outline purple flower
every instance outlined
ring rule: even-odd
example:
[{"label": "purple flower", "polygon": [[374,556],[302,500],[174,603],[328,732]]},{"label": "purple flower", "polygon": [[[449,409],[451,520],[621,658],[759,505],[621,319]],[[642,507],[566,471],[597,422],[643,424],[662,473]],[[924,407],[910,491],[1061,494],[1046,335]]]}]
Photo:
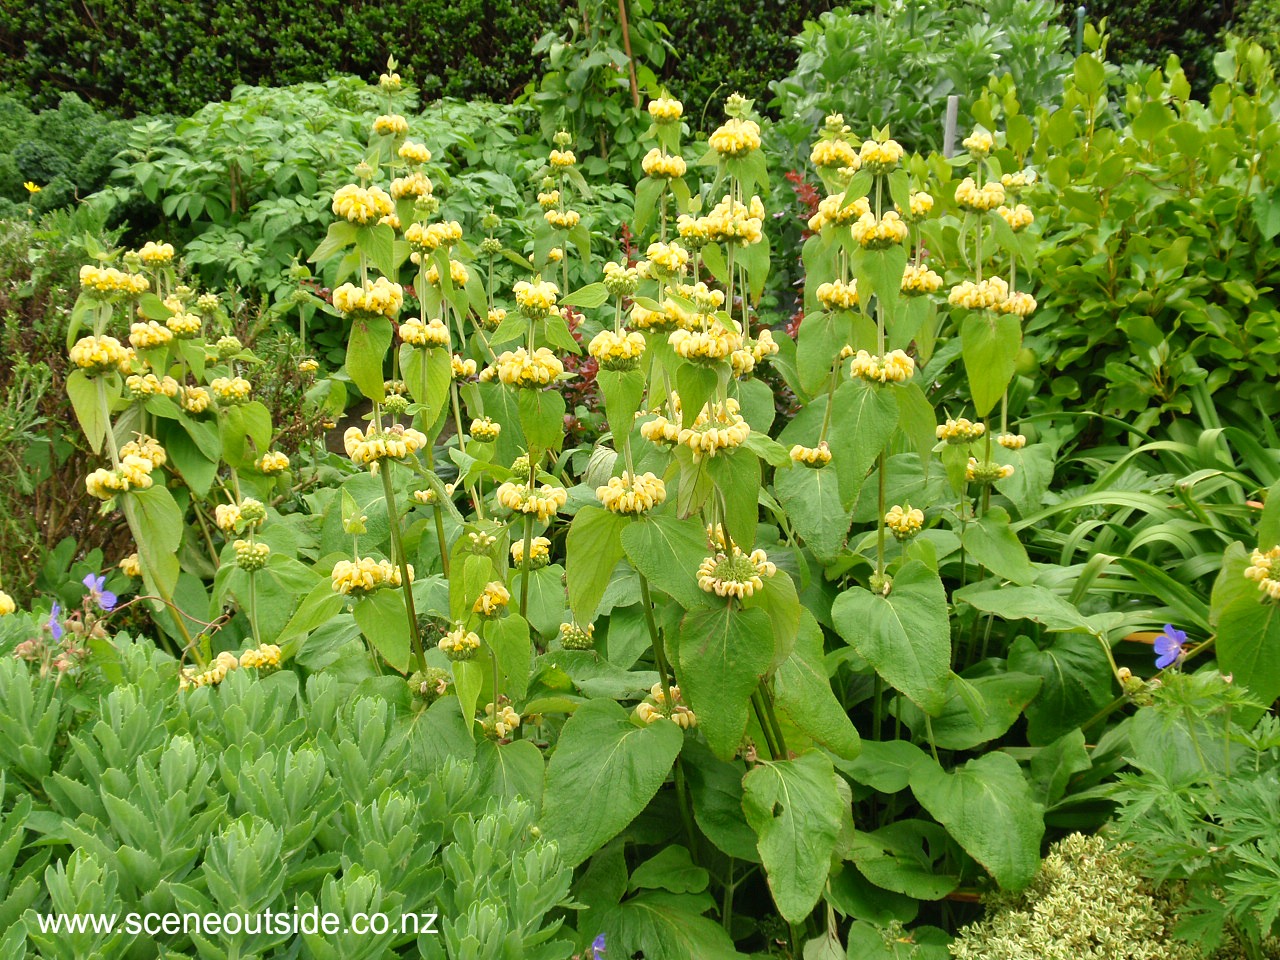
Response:
[{"label": "purple flower", "polygon": [[64,629],[60,621],[61,613],[61,607],[59,601],[54,601],[47,625],[54,641],[60,641],[64,634]]},{"label": "purple flower", "polygon": [[605,949],[605,936],[602,932],[593,941],[589,952],[584,958],[584,960],[603,960]]},{"label": "purple flower", "polygon": [[1163,633],[1157,636],[1154,641],[1154,650],[1157,655],[1155,666],[1159,669],[1164,669],[1181,660],[1186,654],[1185,647],[1187,643],[1187,634],[1183,631],[1175,629],[1171,624],[1166,624]]},{"label": "purple flower", "polygon": [[105,574],[99,575],[87,574],[82,583],[89,591],[90,598],[103,612],[109,612],[114,609],[118,600],[117,595],[104,589],[105,581]]}]

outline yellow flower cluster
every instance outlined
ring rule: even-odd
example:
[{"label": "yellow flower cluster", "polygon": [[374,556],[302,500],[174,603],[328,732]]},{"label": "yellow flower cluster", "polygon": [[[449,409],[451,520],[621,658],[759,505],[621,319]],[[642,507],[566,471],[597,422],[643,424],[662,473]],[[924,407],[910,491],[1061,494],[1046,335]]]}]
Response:
[{"label": "yellow flower cluster", "polygon": [[407,133],[408,127],[407,119],[400,115],[388,114],[378,116],[373,122],[373,133],[384,136],[401,136]]},{"label": "yellow flower cluster", "polygon": [[668,276],[676,276],[684,273],[689,261],[689,252],[677,243],[670,243],[654,242],[647,248],[646,255],[649,263],[658,268]]},{"label": "yellow flower cluster", "polygon": [[1018,204],[1012,208],[1002,205],[997,209],[997,213],[1010,227],[1016,233],[1021,231],[1034,222],[1034,214],[1026,204]]},{"label": "yellow flower cluster", "polygon": [[1037,302],[1030,294],[1023,292],[1013,292],[1004,301],[995,307],[996,311],[1003,314],[1011,314],[1024,318],[1033,313],[1037,306]]},{"label": "yellow flower cluster", "polygon": [[698,586],[704,591],[722,597],[735,597],[740,600],[747,598],[764,587],[763,579],[776,574],[776,566],[768,560],[765,551],[757,549],[746,555],[734,544],[728,553],[719,552],[704,559],[700,565],[697,574]]},{"label": "yellow flower cluster", "polygon": [[99,374],[114,370],[124,372],[131,359],[131,354],[116,338],[108,336],[99,337],[87,336],[77,341],[70,350],[69,355],[71,361],[75,366],[92,374]]},{"label": "yellow flower cluster", "polygon": [[534,281],[519,281],[512,286],[517,305],[521,312],[532,319],[543,319],[555,311],[559,288],[555,283],[538,278]]},{"label": "yellow flower cluster", "polygon": [[648,151],[642,161],[642,169],[645,175],[654,179],[670,179],[683,177],[687,170],[686,163],[682,157],[668,154],[656,147]]},{"label": "yellow flower cluster", "polygon": [[1011,465],[1001,465],[990,461],[980,462],[976,457],[970,457],[966,467],[966,481],[984,484],[990,484],[1011,477],[1016,469]]},{"label": "yellow flower cluster", "polygon": [[175,252],[173,245],[169,243],[158,243],[154,241],[147,241],[138,252],[139,259],[144,265],[154,267],[166,265],[172,262]]},{"label": "yellow flower cluster", "polygon": [[11,615],[16,612],[17,607],[15,602],[10,595],[0,589],[0,616],[6,616]]},{"label": "yellow flower cluster", "polygon": [[403,305],[403,288],[385,277],[379,277],[371,283],[367,281],[359,288],[350,282],[342,284],[333,293],[333,306],[346,316],[383,316],[393,320]]},{"label": "yellow flower cluster", "polygon": [[[667,286],[668,293],[681,297],[692,302],[699,316],[711,314],[720,309],[725,301],[725,294],[722,290],[708,288],[705,282],[700,281],[694,284],[678,284],[674,287]],[[697,318],[690,315],[682,309],[679,318],[682,326],[690,326],[700,322]],[[684,322],[687,317],[690,323]]]},{"label": "yellow flower cluster", "polygon": [[459,221],[446,221],[428,224],[412,223],[405,232],[405,238],[415,252],[424,253],[431,253],[440,247],[450,248],[462,238],[463,232]]},{"label": "yellow flower cluster", "polygon": [[567,491],[563,488],[544,483],[532,490],[528,484],[508,481],[499,486],[496,492],[497,502],[510,511],[535,516],[541,523],[549,522],[567,501]]},{"label": "yellow flower cluster", "polygon": [[964,281],[951,289],[948,296],[948,302],[953,306],[959,306],[971,309],[994,309],[1008,299],[1009,293],[1008,283],[1002,278],[997,276],[981,281]]},{"label": "yellow flower cluster", "polygon": [[265,566],[271,551],[267,543],[255,542],[238,538],[233,545],[237,566],[246,571],[253,572],[261,569]]},{"label": "yellow flower cluster", "polygon": [[844,191],[826,197],[820,202],[818,211],[807,221],[810,232],[819,233],[828,225],[844,225],[870,214],[870,207],[866,197],[858,198],[846,205]]},{"label": "yellow flower cluster", "polygon": [[618,334],[606,328],[596,335],[588,344],[588,354],[597,359],[602,368],[608,370],[628,370],[636,368],[645,350],[645,340],[642,334],[633,331],[623,334]]},{"label": "yellow flower cluster", "polygon": [[[365,557],[354,560],[340,560],[335,564],[331,573],[331,587],[334,592],[346,595],[371,593],[383,587],[391,587],[396,588],[402,586],[402,576],[400,567],[388,560]],[[411,581],[414,577],[413,565],[408,565],[408,574]]]},{"label": "yellow flower cluster", "polygon": [[266,453],[255,461],[255,469],[266,475],[277,475],[289,469],[289,458],[285,453],[276,451]]},{"label": "yellow flower cluster", "polygon": [[550,248],[547,252],[547,261],[554,264],[562,262],[564,255],[564,248],[558,246]]},{"label": "yellow flower cluster", "polygon": [[943,283],[943,278],[925,265],[908,264],[904,270],[901,286],[901,291],[909,296],[917,296],[938,293]]},{"label": "yellow flower cluster", "polygon": [[220,300],[217,294],[211,293],[204,293],[199,296],[196,301],[196,306],[198,310],[204,313],[211,313],[217,310],[220,305]]},{"label": "yellow flower cluster", "polygon": [[975,422],[962,417],[957,419],[949,419],[943,424],[937,426],[935,431],[936,439],[955,445],[970,443],[982,437],[986,431],[986,426],[982,421]]},{"label": "yellow flower cluster", "polygon": [[79,279],[83,289],[99,299],[112,299],[143,294],[150,288],[150,282],[145,276],[130,273],[110,267],[103,268],[85,264],[80,270]]},{"label": "yellow flower cluster", "polygon": [[576,156],[571,150],[565,150],[553,149],[550,153],[549,158],[549,162],[552,168],[561,170],[573,167],[576,163]]},{"label": "yellow flower cluster", "polygon": [[202,320],[198,315],[184,312],[177,312],[165,321],[167,327],[178,339],[187,339],[197,336],[201,332]]},{"label": "yellow flower cluster", "polygon": [[693,711],[682,703],[680,688],[675,684],[669,686],[672,703],[668,709],[661,681],[653,685],[650,692],[650,700],[643,701],[635,708],[635,716],[647,725],[666,719],[674,723],[682,729],[687,730],[697,726],[697,718]]},{"label": "yellow flower cluster", "polygon": [[850,167],[856,169],[860,164],[860,160],[852,145],[842,139],[823,139],[814,143],[810,159],[814,166],[820,168],[839,168]]},{"label": "yellow flower cluster", "polygon": [[743,339],[739,333],[727,327],[718,320],[713,320],[705,329],[697,330],[677,329],[669,335],[668,342],[677,354],[685,359],[706,364],[719,362],[725,360],[735,351],[742,349]]},{"label": "yellow flower cluster", "polygon": [[357,184],[348,184],[336,190],[332,203],[332,213],[350,222],[363,225],[375,222],[383,217],[394,213],[394,205],[391,197],[378,186],[363,187]]},{"label": "yellow flower cluster", "polygon": [[497,376],[502,383],[513,386],[530,388],[546,386],[556,381],[564,372],[563,364],[549,348],[543,347],[536,348],[531,355],[523,346],[513,351],[505,351],[496,358]]},{"label": "yellow flower cluster", "polygon": [[604,275],[603,282],[608,292],[615,297],[624,297],[634,295],[640,280],[639,270],[635,267],[627,267],[624,263],[609,261],[604,266]]},{"label": "yellow flower cluster", "polygon": [[150,488],[153,482],[150,475],[154,467],[153,461],[135,453],[121,458],[119,466],[112,468],[99,468],[87,477],[85,483],[87,492],[96,499],[109,500],[119,493]]},{"label": "yellow flower cluster", "polygon": [[[469,272],[464,264],[451,258],[449,262],[449,270],[451,282],[454,287],[465,287],[469,280]],[[432,263],[428,268],[425,274],[426,281],[433,286],[440,286],[440,275],[436,264]]]},{"label": "yellow flower cluster", "polygon": [[551,191],[538,193],[537,198],[538,204],[542,209],[547,210],[558,207],[560,202],[561,194],[559,190],[551,190]]},{"label": "yellow flower cluster", "polygon": [[863,249],[883,249],[905,241],[909,232],[906,224],[896,211],[888,211],[878,220],[872,212],[868,212],[860,217],[852,226],[852,235]]},{"label": "yellow flower cluster", "polygon": [[661,96],[649,102],[647,109],[650,116],[657,123],[663,124],[676,122],[681,118],[683,111],[683,104],[678,100],[665,96]]},{"label": "yellow flower cluster", "polygon": [[510,601],[510,594],[504,583],[495,580],[487,583],[473,605],[472,612],[487,618],[497,617],[508,605]]},{"label": "yellow flower cluster", "polygon": [[761,147],[760,127],[755,121],[732,117],[710,135],[709,144],[712,149],[723,157],[737,158],[745,156]]},{"label": "yellow flower cluster", "polygon": [[252,530],[260,527],[266,518],[266,510],[261,501],[253,498],[244,498],[240,504],[218,504],[215,508],[215,525],[224,533],[232,533],[242,530]]},{"label": "yellow flower cluster", "polygon": [[258,647],[246,649],[239,658],[240,668],[256,668],[261,673],[271,672],[279,668],[281,661],[281,648],[275,644],[262,643]]},{"label": "yellow flower cluster", "polygon": [[912,377],[915,371],[915,361],[902,350],[895,350],[884,356],[872,355],[864,350],[858,350],[851,361],[850,375],[866,381],[883,384],[887,382],[904,382]]},{"label": "yellow flower cluster", "polygon": [[477,364],[475,360],[470,358],[463,358],[457,354],[453,354],[451,360],[451,372],[453,379],[468,379],[476,376],[477,368]]},{"label": "yellow flower cluster", "polygon": [[144,375],[131,374],[127,377],[125,383],[127,390],[136,398],[141,399],[161,394],[171,398],[176,396],[180,389],[178,382],[170,376],[166,376],[161,379],[154,374],[148,373]]},{"label": "yellow flower cluster", "polygon": [[415,198],[432,195],[433,185],[430,179],[421,171],[415,171],[408,175],[393,179],[390,185],[390,195],[395,199]]},{"label": "yellow flower cluster", "polygon": [[183,386],[180,391],[180,404],[183,410],[192,414],[200,414],[206,411],[211,401],[210,393],[206,388],[199,386]]},{"label": "yellow flower cluster", "polygon": [[912,219],[921,219],[927,216],[932,211],[934,204],[934,198],[927,192],[920,191],[910,194],[909,201],[909,214]]},{"label": "yellow flower cluster", "polygon": [[411,164],[424,164],[430,162],[432,156],[429,150],[425,145],[412,141],[407,140],[398,147],[397,156]]},{"label": "yellow flower cluster", "polygon": [[990,153],[994,146],[994,139],[989,132],[976,128],[973,133],[962,141],[962,145],[976,158],[984,158]]},{"label": "yellow flower cluster", "polygon": [[122,574],[131,578],[138,578],[142,576],[142,569],[139,554],[135,552],[121,559],[117,565]]},{"label": "yellow flower cluster", "polygon": [[228,359],[243,351],[243,346],[241,342],[236,336],[221,336],[216,343],[216,349],[220,358],[224,359]]},{"label": "yellow flower cluster", "polygon": [[360,465],[371,464],[384,458],[401,459],[411,456],[427,445],[428,441],[425,435],[414,429],[397,425],[380,430],[376,424],[370,424],[365,432],[355,425],[344,432],[344,449],[353,462]]},{"label": "yellow flower cluster", "polygon": [[1280,577],[1275,576],[1280,570],[1275,568],[1277,561],[1280,561],[1280,547],[1273,547],[1265,552],[1255,548],[1251,554],[1251,565],[1244,570],[1244,577],[1257,583],[1260,591],[1271,601],[1280,601]]},{"label": "yellow flower cluster", "polygon": [[123,458],[134,456],[140,457],[150,461],[155,469],[161,467],[167,463],[167,454],[157,439],[144,434],[138,434],[135,439],[128,442],[119,449],[119,456]]},{"label": "yellow flower cluster", "polygon": [[482,725],[491,729],[498,738],[506,738],[520,726],[521,718],[518,712],[508,704],[503,705],[499,710],[492,702],[485,706],[486,718]]},{"label": "yellow flower cluster", "polygon": [[132,324],[129,339],[130,344],[136,349],[147,349],[166,345],[173,339],[174,333],[166,326],[154,320],[144,322],[136,322]]},{"label": "yellow flower cluster", "polygon": [[859,299],[856,287],[856,281],[845,282],[838,280],[833,282],[824,283],[819,286],[817,292],[817,298],[824,310],[829,311],[852,309],[858,305]]},{"label": "yellow flower cluster", "polygon": [[646,513],[654,507],[664,502],[666,498],[666,491],[664,481],[650,471],[634,477],[625,470],[621,476],[610,478],[606,485],[596,488],[596,495],[601,504],[612,513],[627,515],[638,515]]},{"label": "yellow flower cluster", "polygon": [[774,339],[772,333],[769,329],[763,329],[755,340],[748,343],[754,362],[758,364],[769,358],[778,354],[780,346]]},{"label": "yellow flower cluster", "polygon": [[483,325],[486,330],[492,331],[497,329],[507,317],[507,311],[503,308],[493,308],[488,311],[483,321]]},{"label": "yellow flower cluster", "polygon": [[736,243],[742,247],[762,242],[765,211],[761,198],[754,195],[748,205],[726,196],[708,214],[695,222],[695,231],[702,242]]},{"label": "yellow flower cluster", "polygon": [[997,442],[1001,447],[1011,450],[1019,450],[1024,448],[1027,442],[1026,436],[1020,434],[1002,433],[997,438]]},{"label": "yellow flower cluster", "polygon": [[469,433],[472,439],[481,442],[493,442],[499,437],[502,428],[500,424],[487,417],[473,419],[469,428]]},{"label": "yellow flower cluster", "polygon": [[450,331],[439,318],[434,318],[424,324],[420,318],[412,317],[400,324],[399,335],[402,342],[415,346],[428,348],[443,347],[447,349],[451,344],[451,338]]},{"label": "yellow flower cluster", "polygon": [[905,506],[894,504],[883,518],[885,526],[889,529],[897,540],[902,541],[912,538],[920,532],[923,526],[924,518],[923,512],[917,508],[912,508],[909,503]]},{"label": "yellow flower cluster", "polygon": [[752,430],[739,413],[739,401],[729,398],[722,402],[708,402],[691,427],[683,428],[661,416],[641,426],[642,437],[655,443],[688,446],[693,452],[695,461],[707,456],[714,457],[722,451],[732,451],[746,441]]},{"label": "yellow flower cluster", "polygon": [[436,646],[452,661],[464,661],[472,659],[480,646],[480,639],[476,633],[467,630],[460,624],[452,630],[444,634]]},{"label": "yellow flower cluster", "polygon": [[180,689],[184,691],[195,688],[206,686],[215,686],[221,683],[229,672],[239,668],[239,658],[234,654],[227,651],[219,653],[209,668],[199,673],[193,668],[184,668],[179,676]]},{"label": "yellow flower cluster", "polygon": [[594,624],[588,624],[584,627],[579,625],[575,622],[562,622],[560,626],[559,637],[562,647],[567,650],[591,650],[594,645]]},{"label": "yellow flower cluster", "polygon": [[[547,537],[538,536],[530,539],[530,560],[529,564],[532,569],[539,569],[546,566],[550,563],[550,541]],[[512,542],[510,549],[510,554],[513,565],[522,566],[524,561],[524,540],[520,538]]]},{"label": "yellow flower cluster", "polygon": [[831,462],[832,456],[828,443],[824,440],[819,443],[817,447],[809,447],[799,444],[793,445],[789,453],[790,459],[794,462],[815,469],[820,469]]},{"label": "yellow flower cluster", "polygon": [[904,149],[898,142],[892,139],[888,139],[879,142],[872,140],[864,141],[861,146],[860,157],[861,165],[873,173],[880,174],[887,174],[897,167],[904,154]]},{"label": "yellow flower cluster", "polygon": [[997,181],[986,182],[980,189],[972,178],[967,177],[956,187],[955,200],[962,209],[974,212],[987,212],[995,209],[1004,204],[1006,198],[1003,185]]},{"label": "yellow flower cluster", "polygon": [[220,405],[236,405],[246,402],[249,398],[252,391],[252,386],[249,381],[242,377],[237,376],[233,378],[220,377],[213,380],[209,386],[214,396]]},{"label": "yellow flower cluster", "polygon": [[1026,170],[1002,175],[1001,180],[1002,185],[1010,195],[1016,197],[1035,184],[1037,177],[1034,171]]},{"label": "yellow flower cluster", "polygon": [[576,227],[580,221],[580,214],[572,210],[549,209],[544,212],[544,220],[554,229],[568,231]]}]

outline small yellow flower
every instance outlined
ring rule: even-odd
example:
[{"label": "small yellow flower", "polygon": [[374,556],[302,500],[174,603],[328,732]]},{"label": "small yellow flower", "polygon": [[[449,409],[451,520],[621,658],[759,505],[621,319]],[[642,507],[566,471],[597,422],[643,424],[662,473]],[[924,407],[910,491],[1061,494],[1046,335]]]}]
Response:
[{"label": "small yellow flower", "polygon": [[1016,233],[1021,231],[1034,222],[1034,214],[1026,204],[1018,204],[1012,208],[1002,205],[997,208],[997,213],[1010,227]]},{"label": "small yellow flower", "polygon": [[936,272],[924,265],[908,264],[904,270],[901,286],[901,291],[909,296],[918,296],[932,294],[939,291],[944,279]]},{"label": "small yellow flower", "polygon": [[655,242],[648,247],[646,254],[648,261],[668,276],[677,276],[683,274],[689,262],[689,253],[677,243],[669,243]]},{"label": "small yellow flower", "polygon": [[1019,434],[1004,433],[997,436],[997,443],[1006,449],[1015,450],[1019,450],[1024,448],[1027,442],[1027,438],[1023,435]]},{"label": "small yellow flower", "polygon": [[909,539],[917,535],[923,527],[924,515],[922,511],[916,508],[912,508],[909,503],[905,506],[894,504],[883,517],[885,525],[893,534],[897,540],[902,541]]},{"label": "small yellow flower", "polygon": [[708,142],[712,149],[723,157],[737,158],[745,156],[761,147],[760,127],[756,122],[733,116],[711,134]]},{"label": "small yellow flower", "polygon": [[367,224],[377,222],[380,218],[394,213],[394,204],[391,197],[378,186],[361,187],[357,184],[348,184],[336,190],[332,203],[332,212],[336,215],[356,224]]},{"label": "small yellow flower", "polygon": [[667,154],[664,150],[656,147],[649,150],[642,161],[642,169],[645,175],[653,179],[670,179],[683,177],[687,170],[686,162],[681,157]]},{"label": "small yellow flower", "polygon": [[521,724],[521,717],[508,703],[498,709],[493,702],[485,706],[486,719],[483,725],[486,729],[491,729],[498,738],[507,738]]},{"label": "small yellow flower", "polygon": [[43,188],[32,181],[26,181],[23,185],[29,194],[35,194],[41,192]]},{"label": "small yellow flower", "polygon": [[472,659],[480,646],[480,638],[474,632],[468,631],[459,623],[454,629],[446,633],[437,644],[438,648],[452,661],[464,661]]},{"label": "small yellow flower", "polygon": [[398,147],[397,153],[400,158],[411,164],[425,164],[430,162],[432,156],[428,148],[422,144],[407,140]]},{"label": "small yellow flower", "polygon": [[71,349],[69,355],[71,361],[74,365],[92,375],[118,370],[125,364],[129,356],[125,348],[116,338],[108,336],[99,337],[88,336],[80,339]]},{"label": "small yellow flower", "polygon": [[10,595],[0,589],[0,616],[6,616],[11,615],[16,612],[16,604]]},{"label": "small yellow flower", "polygon": [[421,171],[415,171],[406,176],[396,178],[391,181],[390,188],[390,194],[393,199],[413,199],[430,196],[433,190],[433,185],[430,179]]},{"label": "small yellow flower", "polygon": [[977,159],[985,158],[992,150],[994,146],[994,139],[990,133],[985,130],[978,128],[969,136],[962,141],[962,145]]},{"label": "small yellow flower", "polygon": [[1270,601],[1280,601],[1280,578],[1275,575],[1280,572],[1276,562],[1280,560],[1280,547],[1273,547],[1266,551],[1256,548],[1251,553],[1250,566],[1246,568],[1243,575],[1247,579],[1256,583],[1266,599]]},{"label": "small yellow flower", "polygon": [[144,323],[140,322],[132,324],[129,339],[130,344],[136,349],[146,349],[162,346],[170,342],[174,337],[174,333],[166,326],[153,319]]},{"label": "small yellow flower", "polygon": [[571,230],[579,224],[581,218],[578,212],[571,210],[550,209],[545,211],[544,218],[549,225],[554,229],[565,231]]},{"label": "small yellow flower", "polygon": [[125,576],[133,578],[140,578],[142,575],[142,569],[138,552],[135,552],[119,560],[118,567]]},{"label": "small yellow flower", "polygon": [[348,428],[344,434],[344,450],[354,463],[361,466],[374,464],[385,458],[402,460],[412,456],[428,444],[426,436],[419,431],[398,424],[382,429],[371,423],[365,431],[355,426]]},{"label": "small yellow flower", "polygon": [[472,612],[487,618],[497,617],[508,605],[510,601],[510,594],[505,585],[499,581],[492,581],[487,583],[473,605]]},{"label": "small yellow flower", "polygon": [[966,467],[966,481],[982,484],[992,484],[1000,480],[1006,479],[1014,474],[1015,468],[1011,465],[1001,465],[990,461],[980,462],[976,457],[970,457]]},{"label": "small yellow flower", "polygon": [[819,286],[817,292],[817,298],[823,309],[830,312],[838,310],[849,310],[855,308],[859,302],[855,281],[846,282],[838,280],[837,281],[824,283]]},{"label": "small yellow flower", "polygon": [[951,289],[947,298],[951,305],[964,307],[970,309],[996,309],[1009,298],[1009,288],[1007,282],[999,276],[980,281],[964,281]]},{"label": "small yellow flower", "polygon": [[581,626],[574,622],[565,622],[560,625],[559,637],[562,647],[567,650],[588,650],[594,648],[594,624],[589,624]]},{"label": "small yellow flower", "polygon": [[472,419],[469,430],[472,439],[481,442],[493,442],[499,437],[502,428],[500,424],[487,417]]},{"label": "small yellow flower", "polygon": [[842,139],[823,139],[814,143],[811,153],[810,159],[814,166],[822,169],[850,167],[856,168],[860,166],[861,162],[852,145]]},{"label": "small yellow flower", "polygon": [[[469,272],[464,264],[454,259],[449,259],[449,267],[450,279],[453,287],[465,287],[470,278]],[[433,286],[440,286],[440,275],[437,267],[433,262],[428,268],[425,275],[426,281]]]},{"label": "small yellow flower", "polygon": [[962,209],[974,212],[987,212],[996,209],[1005,203],[1005,189],[1000,181],[990,181],[979,188],[973,179],[967,177],[956,187],[955,200]]},{"label": "small yellow flower", "polygon": [[407,133],[408,123],[405,117],[396,114],[378,115],[373,124],[374,133],[384,136],[402,136]]},{"label": "small yellow flower", "polygon": [[864,350],[858,350],[851,361],[850,370],[851,376],[870,382],[883,384],[889,382],[904,382],[912,377],[915,371],[915,361],[902,350],[895,350],[882,357],[870,354]]},{"label": "small yellow flower", "polygon": [[800,444],[793,445],[789,453],[790,459],[795,462],[811,468],[819,469],[830,463],[832,456],[828,443],[824,440],[819,443],[817,447],[807,447]]},{"label": "small yellow flower", "polygon": [[333,293],[333,306],[345,315],[358,318],[363,317],[382,316],[394,320],[403,304],[403,287],[383,277],[379,277],[371,283],[366,281],[360,289],[350,282],[342,284]]},{"label": "small yellow flower", "polygon": [[199,386],[183,386],[180,390],[180,404],[183,410],[192,414],[201,414],[207,409],[211,401],[210,393],[206,388]]},{"label": "small yellow flower", "polygon": [[620,477],[611,477],[605,486],[596,487],[596,497],[604,507],[614,513],[626,515],[642,515],[666,500],[665,484],[662,479],[649,472],[634,477],[625,470]]},{"label": "small yellow flower", "polygon": [[219,404],[224,406],[242,404],[249,399],[253,386],[243,377],[237,376],[233,378],[218,377],[214,379],[209,385],[212,392]]},{"label": "small yellow flower", "polygon": [[876,174],[888,174],[896,168],[904,154],[904,149],[896,140],[886,139],[882,141],[867,140],[863,142],[860,152],[860,159],[863,167]]},{"label": "small yellow flower", "polygon": [[571,168],[576,164],[576,156],[572,151],[555,149],[550,152],[549,158],[549,162],[552,168],[560,170]]},{"label": "small yellow flower", "polygon": [[878,220],[870,210],[858,219],[852,226],[853,238],[865,249],[882,249],[901,243],[906,240],[909,231],[907,225],[895,211],[888,211]]},{"label": "small yellow flower", "polygon": [[510,511],[536,517],[541,522],[548,523],[567,502],[567,491],[563,488],[545,484],[535,487],[528,484],[509,481],[499,486],[496,492],[497,502]]},{"label": "small yellow flower", "polygon": [[277,475],[289,469],[289,457],[282,452],[276,451],[266,453],[255,461],[255,468],[266,475]]},{"label": "small yellow flower", "polygon": [[1004,301],[996,305],[994,309],[999,313],[1015,315],[1024,318],[1030,315],[1037,308],[1037,301],[1030,294],[1023,292],[1013,292]]},{"label": "small yellow flower", "polygon": [[258,647],[245,650],[238,659],[241,668],[255,668],[262,674],[273,672],[280,667],[281,659],[281,648],[275,644],[262,643]]},{"label": "small yellow flower", "polygon": [[555,283],[535,278],[535,281],[520,281],[514,284],[513,291],[517,306],[524,315],[532,319],[544,319],[555,311],[559,290]]},{"label": "small yellow flower", "polygon": [[955,445],[973,442],[983,436],[986,431],[986,425],[982,421],[975,422],[962,417],[957,419],[949,419],[943,424],[936,427],[935,435],[938,439]]},{"label": "small yellow flower", "polygon": [[496,358],[497,376],[502,383],[517,387],[534,388],[548,385],[556,381],[564,372],[563,364],[549,348],[539,347],[530,355],[523,346],[513,351],[505,351]]},{"label": "small yellow flower", "polygon": [[680,101],[666,96],[661,96],[649,102],[647,106],[648,113],[655,122],[661,124],[674,123],[682,117],[683,105]]},{"label": "small yellow flower", "polygon": [[[547,566],[550,562],[550,541],[547,537],[538,536],[530,539],[530,569],[538,569]],[[524,559],[524,541],[522,537],[512,541],[510,548],[511,563],[516,566],[522,566]]]},{"label": "small yellow flower", "polygon": [[698,584],[703,591],[722,597],[735,597],[740,600],[747,598],[764,587],[763,578],[775,576],[776,566],[766,558],[765,550],[757,549],[745,555],[735,544],[728,553],[720,552],[703,560],[697,572]]},{"label": "small yellow flower", "polygon": [[[334,592],[345,595],[355,594],[360,595],[370,593],[385,587],[397,588],[402,586],[402,575],[400,567],[388,560],[366,557],[353,560],[340,560],[335,564],[331,573],[331,587]],[[407,565],[409,580],[413,581],[414,573],[412,565]]]}]

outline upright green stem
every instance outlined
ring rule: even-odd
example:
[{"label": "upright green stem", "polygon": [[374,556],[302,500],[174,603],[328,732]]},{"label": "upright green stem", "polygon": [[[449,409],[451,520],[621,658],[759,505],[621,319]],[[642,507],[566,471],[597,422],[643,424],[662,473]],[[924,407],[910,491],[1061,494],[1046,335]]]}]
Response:
[{"label": "upright green stem", "polygon": [[772,693],[763,681],[758,685],[761,692],[761,698],[764,704],[768,720],[772,729],[773,736],[779,748],[783,759],[789,759],[790,755],[781,726],[776,715]]},{"label": "upright green stem", "polygon": [[527,619],[527,604],[529,587],[531,552],[533,533],[534,517],[530,514],[526,514],[524,522],[523,547],[521,570],[522,576],[521,580],[520,613],[521,617]]},{"label": "upright green stem", "polygon": [[258,623],[257,582],[257,571],[250,572],[249,601],[250,623],[254,645],[261,645],[262,641]]},{"label": "upright green stem", "polygon": [[387,507],[395,560],[400,568],[402,580],[402,588],[405,599],[407,620],[418,669],[425,670],[426,664],[421,635],[419,631],[410,575],[405,554],[391,476],[391,461],[382,461],[380,470],[383,480],[384,497]]}]

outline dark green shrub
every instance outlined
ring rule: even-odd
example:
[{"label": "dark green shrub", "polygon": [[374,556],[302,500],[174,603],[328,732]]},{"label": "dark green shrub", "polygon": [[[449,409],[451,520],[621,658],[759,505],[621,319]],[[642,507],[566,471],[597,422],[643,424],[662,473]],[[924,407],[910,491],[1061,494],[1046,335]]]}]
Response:
[{"label": "dark green shrub", "polygon": [[157,0],[151,3],[111,0],[88,7],[38,0],[32,3],[0,3],[0,80],[29,92],[37,104],[55,103],[60,90],[76,90],[92,103],[117,107],[126,113],[190,112],[207,102],[225,99],[237,83],[275,85],[325,79],[340,71],[370,76],[394,53],[427,95],[508,99],[533,76],[535,65],[526,52],[533,39],[560,19],[561,5],[553,0],[497,0],[377,2],[354,5],[324,0],[303,6],[272,0],[226,0],[201,6],[201,16],[192,16],[191,5],[181,0]]},{"label": "dark green shrub", "polygon": [[[1105,17],[1109,39],[1108,56],[1116,62],[1143,61],[1162,66],[1170,54],[1178,56],[1196,95],[1204,96],[1216,81],[1211,60],[1218,49],[1216,38],[1230,18],[1232,5],[1222,0],[1095,0],[1085,3],[1088,19],[1095,24]],[[1067,4],[1063,11],[1063,22],[1074,24],[1076,4]]]},{"label": "dark green shrub", "polygon": [[1280,51],[1280,0],[1252,0],[1236,10],[1235,18],[1228,28],[1233,33],[1258,43],[1270,52],[1274,58]]}]

